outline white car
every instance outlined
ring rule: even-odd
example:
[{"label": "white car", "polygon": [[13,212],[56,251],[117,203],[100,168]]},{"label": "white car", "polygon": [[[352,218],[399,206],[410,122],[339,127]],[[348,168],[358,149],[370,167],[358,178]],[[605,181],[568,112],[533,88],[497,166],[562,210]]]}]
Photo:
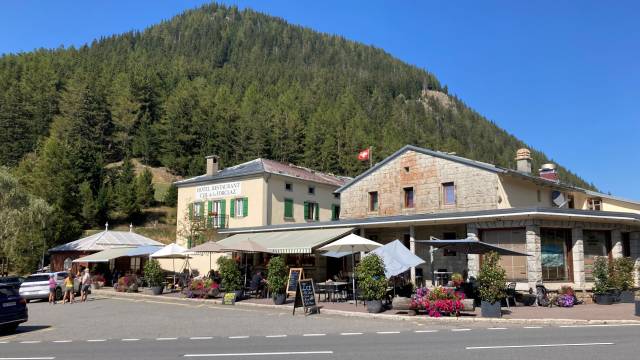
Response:
[{"label": "white car", "polygon": [[28,276],[21,285],[19,291],[20,295],[28,301],[38,299],[48,300],[49,292],[49,279],[50,275],[54,275],[54,278],[57,284],[55,296],[56,300],[60,300],[63,296],[64,280],[67,276],[67,272],[44,273],[38,273]]}]

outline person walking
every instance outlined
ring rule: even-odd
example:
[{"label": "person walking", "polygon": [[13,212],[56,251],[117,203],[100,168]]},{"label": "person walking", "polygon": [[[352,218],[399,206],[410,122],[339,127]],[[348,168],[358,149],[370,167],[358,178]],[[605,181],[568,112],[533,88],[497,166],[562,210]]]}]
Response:
[{"label": "person walking", "polygon": [[90,289],[92,280],[91,279],[90,272],[88,268],[84,269],[84,273],[81,278],[81,302],[85,302],[87,299],[88,293]]},{"label": "person walking", "polygon": [[56,304],[56,299],[55,299],[57,283],[56,283],[54,274],[49,275],[49,304]]},{"label": "person walking", "polygon": [[73,276],[71,272],[70,271],[64,281],[65,292],[64,295],[63,299],[63,303],[64,305],[68,299],[69,303],[74,303],[74,285]]}]

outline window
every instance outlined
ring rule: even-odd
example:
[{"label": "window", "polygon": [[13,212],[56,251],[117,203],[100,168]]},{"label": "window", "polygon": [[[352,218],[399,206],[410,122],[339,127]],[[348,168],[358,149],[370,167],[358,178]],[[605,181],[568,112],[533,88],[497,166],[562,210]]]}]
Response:
[{"label": "window", "polygon": [[588,198],[587,205],[589,210],[593,210],[598,211],[602,210],[602,200],[599,198],[590,198],[589,200]]},{"label": "window", "polygon": [[541,252],[542,274],[543,281],[564,281],[568,280],[568,273],[569,267],[567,253],[567,243],[570,243],[571,235],[570,230],[564,229],[553,229],[543,228],[541,231]]},{"label": "window", "polygon": [[575,200],[573,195],[568,195],[568,204],[568,208],[573,209],[575,208]]},{"label": "window", "polygon": [[339,219],[340,213],[340,206],[335,204],[333,204],[332,207],[332,215],[331,219],[334,220],[334,221]]},{"label": "window", "polygon": [[207,228],[223,228],[225,223],[225,210],[226,200],[217,200],[215,201],[208,201],[207,222]]},{"label": "window", "polygon": [[288,191],[292,191],[292,184],[290,183],[285,183],[285,190]]},{"label": "window", "polygon": [[406,166],[408,167],[404,167],[405,172],[407,172],[407,174],[410,170],[410,167]]},{"label": "window", "polygon": [[291,199],[285,198],[284,201],[284,217],[287,219],[293,219],[293,200]]},{"label": "window", "polygon": [[630,233],[622,233],[621,236],[622,236],[623,254],[624,257],[630,257],[631,255],[630,237]]},{"label": "window", "polygon": [[[524,229],[505,229],[503,230],[487,230],[481,232],[481,240],[484,242],[522,253],[526,253],[526,238]],[[500,264],[506,271],[508,281],[527,281],[527,256],[500,256]]]},{"label": "window", "polygon": [[[445,240],[454,240],[457,238],[457,234],[454,232],[444,232],[443,235],[442,239]],[[446,256],[457,256],[457,252],[453,250],[445,249],[444,248],[443,255]]]},{"label": "window", "polygon": [[406,187],[408,188],[404,188],[404,207],[407,208],[413,208],[414,206],[414,192],[413,187]]},{"label": "window", "polygon": [[333,195],[335,199],[340,199],[340,193],[334,193]]},{"label": "window", "polygon": [[304,202],[304,208],[305,220],[319,220],[319,204],[314,202]]},{"label": "window", "polygon": [[192,207],[190,217],[193,218],[199,218],[204,216],[204,204],[201,202],[196,202],[192,204]]},{"label": "window", "polygon": [[311,195],[315,195],[315,188],[316,187],[310,186],[308,188],[308,194]]},{"label": "window", "polygon": [[133,272],[137,272],[141,267],[141,258],[137,257],[131,257],[130,260],[130,270]]},{"label": "window", "polygon": [[448,182],[450,183],[444,183],[442,184],[443,190],[444,205],[455,205],[456,201],[455,186],[453,182]]},{"label": "window", "polygon": [[231,201],[230,212],[230,216],[233,218],[245,217],[248,216],[248,198],[244,197],[246,198],[238,198],[234,199]]},{"label": "window", "polygon": [[378,211],[378,192],[376,191],[374,192],[369,192],[369,211],[374,212],[374,211]]},{"label": "window", "polygon": [[598,256],[608,256],[607,245],[610,240],[610,231],[583,230],[583,242],[585,279],[588,281],[594,281],[593,272],[593,263]]}]

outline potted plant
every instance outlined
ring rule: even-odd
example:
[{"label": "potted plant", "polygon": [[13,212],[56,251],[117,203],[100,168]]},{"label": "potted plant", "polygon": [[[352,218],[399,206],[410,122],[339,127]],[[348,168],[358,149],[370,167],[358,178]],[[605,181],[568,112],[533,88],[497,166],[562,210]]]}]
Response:
[{"label": "potted plant", "polygon": [[242,276],[238,267],[236,263],[233,259],[226,257],[220,257],[217,261],[219,268],[220,275],[221,279],[221,285],[225,292],[236,292],[236,299],[240,298],[242,294]]},{"label": "potted plant", "polygon": [[611,305],[613,302],[613,296],[611,292],[611,283],[608,260],[606,257],[597,257],[594,261],[592,274],[593,272],[594,279],[593,296],[595,303],[602,305]]},{"label": "potted plant", "polygon": [[92,277],[91,286],[93,291],[94,290],[99,289],[104,286],[105,280],[105,279],[102,275],[98,274],[97,274]]},{"label": "potted plant", "polygon": [[382,301],[386,293],[387,281],[384,272],[384,264],[382,258],[376,254],[369,254],[363,258],[356,268],[356,272],[358,281],[358,286],[364,299],[366,302],[368,311],[371,313],[378,313],[383,310]]},{"label": "potted plant", "polygon": [[484,256],[478,277],[479,289],[481,300],[481,313],[483,317],[493,317],[497,318],[501,317],[501,301],[505,296],[506,271],[499,265],[500,255],[495,252],[491,252]]},{"label": "potted plant", "polygon": [[451,281],[454,287],[459,288],[460,288],[463,283],[464,283],[464,279],[461,273],[453,273],[451,277]]},{"label": "potted plant", "polygon": [[153,295],[161,295],[164,287],[164,276],[163,271],[160,265],[158,260],[152,259],[145,263],[144,268],[144,278],[148,284],[152,291]]},{"label": "potted plant", "polygon": [[619,301],[623,303],[633,303],[635,299],[635,295],[632,290],[634,278],[634,262],[631,258],[625,257],[614,259],[612,266],[609,267],[613,270],[610,275],[610,282],[612,287],[619,291]]},{"label": "potted plant", "polygon": [[270,259],[267,268],[268,271],[267,276],[267,281],[269,289],[272,295],[273,300],[276,305],[281,305],[285,303],[286,297],[286,290],[288,271],[284,259],[278,255]]}]

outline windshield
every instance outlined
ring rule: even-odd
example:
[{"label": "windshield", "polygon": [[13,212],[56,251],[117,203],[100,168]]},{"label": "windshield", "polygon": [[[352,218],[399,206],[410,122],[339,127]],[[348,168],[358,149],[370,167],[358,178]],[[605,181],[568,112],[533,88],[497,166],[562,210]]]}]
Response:
[{"label": "windshield", "polygon": [[33,276],[29,276],[24,282],[26,283],[33,282],[37,282],[48,281],[49,279],[49,275],[31,275]]},{"label": "windshield", "polygon": [[15,288],[8,286],[0,286],[0,298],[12,296],[17,296],[18,294],[17,290]]}]

